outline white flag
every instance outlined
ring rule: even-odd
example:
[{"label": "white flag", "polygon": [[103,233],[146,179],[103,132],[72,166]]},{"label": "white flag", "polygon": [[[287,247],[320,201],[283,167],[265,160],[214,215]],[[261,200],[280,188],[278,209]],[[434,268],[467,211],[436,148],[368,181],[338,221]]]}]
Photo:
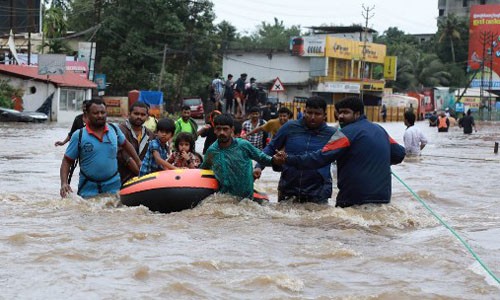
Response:
[{"label": "white flag", "polygon": [[19,60],[17,54],[14,40],[14,36],[11,28],[10,33],[10,34],[8,42],[9,48],[12,54],[12,55],[15,59],[18,65],[19,63],[20,65]]}]

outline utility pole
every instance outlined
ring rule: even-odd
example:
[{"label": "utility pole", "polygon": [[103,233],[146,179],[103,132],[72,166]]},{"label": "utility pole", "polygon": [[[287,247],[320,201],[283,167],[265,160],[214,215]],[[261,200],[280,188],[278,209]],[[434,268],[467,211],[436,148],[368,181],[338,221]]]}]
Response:
[{"label": "utility pole", "polygon": [[360,77],[361,81],[360,88],[360,97],[362,101],[364,96],[363,93],[363,84],[365,77],[366,61],[366,51],[368,39],[368,22],[374,15],[375,14],[370,12],[374,10],[375,6],[369,7],[365,7],[364,3],[362,6],[363,10],[362,15],[365,20],[364,33],[363,41],[362,56],[361,64]]},{"label": "utility pole", "polygon": [[484,96],[485,84],[485,64],[490,61],[490,83],[491,81],[492,55],[493,55],[491,47],[493,40],[493,33],[488,31],[489,32],[480,32],[480,40],[482,48],[481,72],[480,96],[480,100],[482,109],[480,110],[482,119],[486,118],[484,117],[484,108],[488,106],[488,119],[490,119],[489,105],[485,104]]},{"label": "utility pole", "polygon": [[490,120],[491,122],[492,116],[492,104],[491,93],[493,86],[493,59],[495,55],[495,53],[493,53],[494,49],[493,44],[494,39],[498,36],[498,33],[491,33],[490,31],[489,57],[489,61],[488,59],[490,72],[489,72],[488,93],[488,120]]},{"label": "utility pole", "polygon": [[[93,39],[97,33],[98,29],[100,28],[97,28],[90,39],[90,51],[88,69],[88,79],[92,81],[94,80],[95,76],[95,63],[97,55],[97,49],[94,49],[94,44]],[[94,26],[98,26],[96,25],[99,24],[100,20],[101,8],[101,0],[94,0]],[[94,56],[94,59],[91,58]]]},{"label": "utility pole", "polygon": [[161,91],[163,75],[164,75],[165,69],[166,57],[168,48],[168,44],[165,44],[164,47],[162,63],[159,79],[158,86],[158,91]]},{"label": "utility pole", "polygon": [[31,55],[32,51],[31,36],[31,32],[34,28],[34,21],[31,15],[31,11],[34,7],[33,0],[30,0],[28,3],[28,18],[27,22],[28,40],[28,54],[27,61],[28,65],[31,65]]}]

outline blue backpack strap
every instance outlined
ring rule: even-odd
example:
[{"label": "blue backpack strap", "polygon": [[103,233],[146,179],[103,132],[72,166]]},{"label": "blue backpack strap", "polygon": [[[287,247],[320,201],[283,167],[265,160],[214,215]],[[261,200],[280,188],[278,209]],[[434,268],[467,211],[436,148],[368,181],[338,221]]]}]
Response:
[{"label": "blue backpack strap", "polygon": [[117,128],[115,124],[113,123],[108,123],[108,125],[110,125],[113,129],[117,137],[118,137],[117,130]]}]

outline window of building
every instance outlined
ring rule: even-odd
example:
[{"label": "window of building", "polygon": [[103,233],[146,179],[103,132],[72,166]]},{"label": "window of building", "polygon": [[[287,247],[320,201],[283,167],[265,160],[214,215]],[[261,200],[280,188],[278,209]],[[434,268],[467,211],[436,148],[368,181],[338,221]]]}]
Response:
[{"label": "window of building", "polygon": [[81,110],[82,101],[84,100],[85,96],[85,91],[83,90],[69,89],[61,89],[60,98],[59,108],[60,110],[71,111],[77,111]]},{"label": "window of building", "polygon": [[439,9],[439,16],[444,16],[444,9]]},{"label": "window of building", "polygon": [[463,4],[462,2],[463,7],[468,7],[468,0],[463,0]]},{"label": "window of building", "polygon": [[486,0],[480,0],[480,5],[482,5],[486,4]]}]

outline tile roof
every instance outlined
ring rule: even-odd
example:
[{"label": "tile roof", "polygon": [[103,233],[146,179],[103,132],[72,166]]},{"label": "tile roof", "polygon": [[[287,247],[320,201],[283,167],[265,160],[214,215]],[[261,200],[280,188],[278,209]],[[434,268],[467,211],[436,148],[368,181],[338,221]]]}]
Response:
[{"label": "tile roof", "polygon": [[[78,74],[70,71],[66,71],[64,75],[49,75],[48,81],[58,86],[63,87],[91,88],[96,88],[97,86],[94,82],[82,77]],[[0,64],[0,74],[3,74],[21,78],[29,79],[33,79],[39,81],[47,82],[47,75],[38,75],[38,66],[16,65],[6,65]]]}]

